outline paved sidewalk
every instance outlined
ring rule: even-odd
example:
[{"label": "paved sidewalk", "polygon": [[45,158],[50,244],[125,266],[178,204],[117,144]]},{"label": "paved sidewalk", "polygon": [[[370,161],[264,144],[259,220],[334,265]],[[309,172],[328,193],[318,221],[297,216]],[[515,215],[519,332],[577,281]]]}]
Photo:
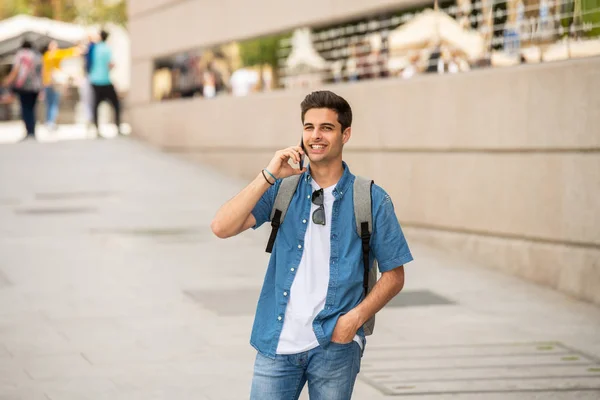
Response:
[{"label": "paved sidewalk", "polygon": [[[94,127],[89,127],[85,124],[60,124],[55,131],[48,130],[45,124],[37,122],[36,127],[36,140],[42,143],[51,143],[59,141],[96,139],[98,135]],[[7,122],[0,122],[0,144],[6,144],[15,143],[21,140],[26,134],[24,124],[20,121],[9,121]],[[118,135],[116,125],[107,123],[101,123],[99,128],[102,138],[114,138]],[[122,124],[123,133],[130,134],[131,128],[128,123]]]},{"label": "paved sidewalk", "polygon": [[[49,144],[34,142],[0,145],[0,399],[50,400],[101,399],[122,400],[183,399],[247,399],[255,353],[248,343],[254,309],[267,261],[265,249],[268,227],[227,240],[218,240],[208,228],[217,207],[245,184],[221,175],[218,171],[163,154],[127,137],[104,141],[65,141]],[[378,315],[376,333],[370,337],[353,399],[389,399],[405,395],[418,399],[600,399],[600,309],[547,289],[472,264],[410,241],[416,261],[408,265],[406,290]]]}]

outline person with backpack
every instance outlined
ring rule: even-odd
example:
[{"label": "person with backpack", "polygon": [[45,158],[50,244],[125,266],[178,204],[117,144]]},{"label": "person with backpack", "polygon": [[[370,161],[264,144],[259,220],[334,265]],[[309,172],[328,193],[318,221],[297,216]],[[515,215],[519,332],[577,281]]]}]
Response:
[{"label": "person with backpack", "polygon": [[[310,399],[350,400],[366,341],[365,336],[373,332],[374,315],[400,291],[404,284],[404,265],[413,259],[397,218],[390,196],[370,180],[354,176],[342,156],[343,148],[351,136],[352,110],[347,100],[329,91],[316,91],[306,96],[301,105],[301,118],[303,129],[301,145],[279,150],[270,162],[246,188],[219,209],[210,226],[216,236],[226,238],[271,221],[272,231],[266,248],[271,255],[257,307],[250,343],[257,350],[250,399],[297,399],[307,382]],[[303,167],[304,156],[311,161],[307,169]],[[292,166],[290,162],[299,163],[299,169]],[[381,276],[377,282],[377,263]]]},{"label": "person with backpack", "polygon": [[24,40],[21,47],[16,54],[12,69],[3,82],[4,85],[11,87],[13,91],[17,93],[19,97],[22,119],[25,125],[27,133],[23,140],[31,139],[35,139],[36,111],[37,100],[42,86],[42,64],[40,54],[33,48],[32,43],[28,40]]}]

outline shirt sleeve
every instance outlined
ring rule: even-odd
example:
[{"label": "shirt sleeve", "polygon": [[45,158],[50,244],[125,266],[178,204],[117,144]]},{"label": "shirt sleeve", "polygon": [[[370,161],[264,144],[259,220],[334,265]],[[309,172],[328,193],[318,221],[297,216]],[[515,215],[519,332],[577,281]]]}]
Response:
[{"label": "shirt sleeve", "polygon": [[413,258],[397,218],[391,198],[383,189],[373,184],[373,229],[371,243],[371,247],[381,272],[386,272],[403,265],[413,260]]},{"label": "shirt sleeve", "polygon": [[63,59],[64,58],[74,57],[75,53],[78,48],[76,47],[70,47],[72,48],[62,49],[56,49],[52,57],[59,61]]},{"label": "shirt sleeve", "polygon": [[257,229],[264,223],[270,220],[271,211],[273,207],[275,198],[280,184],[279,180],[265,192],[259,200],[251,212],[254,217],[255,217],[256,223],[253,227],[253,229]]}]

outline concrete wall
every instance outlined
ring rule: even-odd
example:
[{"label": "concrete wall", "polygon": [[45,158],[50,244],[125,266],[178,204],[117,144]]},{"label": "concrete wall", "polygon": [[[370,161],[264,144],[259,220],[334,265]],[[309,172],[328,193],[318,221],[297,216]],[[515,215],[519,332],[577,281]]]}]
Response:
[{"label": "concrete wall", "polygon": [[[422,76],[409,81],[387,80],[336,85],[329,88],[349,99],[354,111],[353,137],[345,150],[345,157],[354,173],[372,177],[390,193],[409,240],[421,240],[465,254],[480,262],[600,304],[600,58],[481,71],[451,76]],[[158,103],[150,103],[150,72],[154,51],[145,34],[148,20],[160,21],[160,16],[185,7],[197,7],[196,1],[174,1],[172,7],[159,8],[165,1],[131,2],[132,49],[138,48],[134,64],[130,117],[136,135],[168,151],[180,153],[191,159],[215,166],[233,175],[251,178],[268,162],[275,150],[296,143],[301,133],[299,104],[306,92],[281,91],[242,98],[223,97],[211,100],[189,99]],[[327,19],[327,12],[316,16],[310,6],[283,18],[286,25],[293,26],[315,19]],[[253,24],[243,24],[232,32],[217,32],[207,36],[211,43],[231,35],[250,36]],[[156,55],[180,48],[169,41],[180,33],[171,32],[172,38],[156,44]],[[341,18],[342,2],[330,1],[325,9],[335,18]],[[359,12],[361,2],[345,1],[349,13]],[[391,1],[372,1],[373,8],[388,6]],[[266,24],[270,21],[258,15],[253,16]],[[258,23],[262,33],[269,29]],[[159,4],[153,13],[150,4]]]}]

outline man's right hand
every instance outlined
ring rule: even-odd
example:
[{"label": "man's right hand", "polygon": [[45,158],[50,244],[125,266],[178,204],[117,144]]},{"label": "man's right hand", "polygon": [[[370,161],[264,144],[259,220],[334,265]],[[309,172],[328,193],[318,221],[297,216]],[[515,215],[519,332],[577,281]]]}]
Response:
[{"label": "man's right hand", "polygon": [[294,162],[298,164],[300,163],[300,159],[304,154],[304,152],[300,146],[294,146],[277,151],[275,155],[268,165],[267,170],[273,174],[278,179],[282,179],[294,175],[302,174],[307,168],[300,169],[292,167],[289,163],[290,158]]}]

